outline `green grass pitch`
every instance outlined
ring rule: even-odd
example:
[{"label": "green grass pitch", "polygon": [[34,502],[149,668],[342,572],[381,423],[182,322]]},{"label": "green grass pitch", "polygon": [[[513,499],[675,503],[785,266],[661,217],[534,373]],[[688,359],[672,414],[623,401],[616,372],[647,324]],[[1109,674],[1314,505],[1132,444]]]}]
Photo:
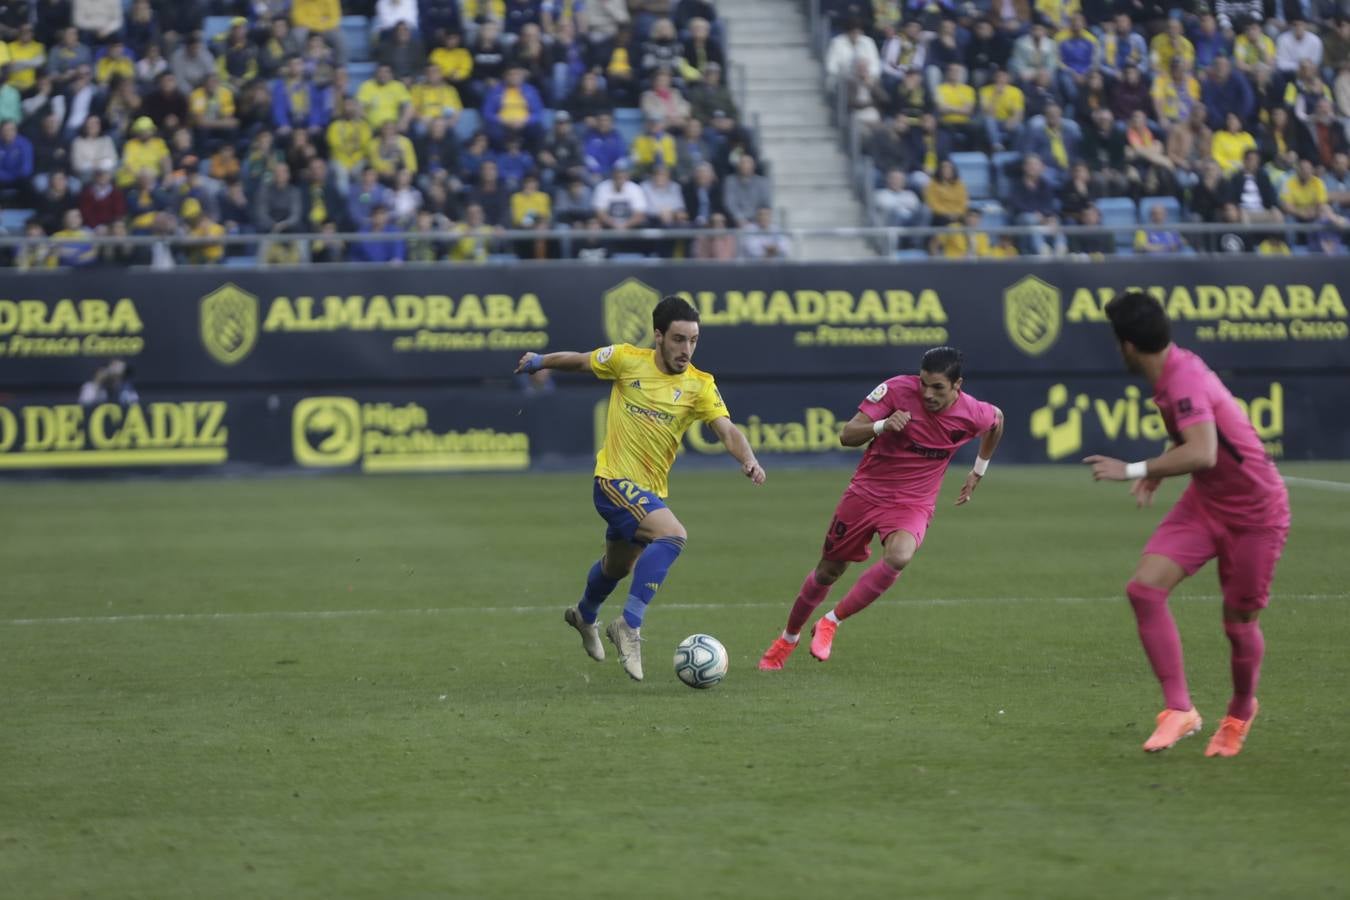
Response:
[{"label": "green grass pitch", "polygon": [[[644,684],[630,683],[614,661],[591,663],[562,619],[601,543],[587,475],[21,483],[0,485],[0,895],[7,897],[865,898],[1344,897],[1347,891],[1350,591],[1346,586],[1350,493],[1310,482],[1292,486],[1295,526],[1267,616],[1262,715],[1239,759],[1201,757],[1228,695],[1227,652],[1212,566],[1173,599],[1205,734],[1158,756],[1139,751],[1160,703],[1121,590],[1146,536],[1180,489],[1168,485],[1155,509],[1137,512],[1123,485],[1094,485],[1082,469],[993,467],[969,508],[951,508],[961,478],[951,473],[925,547],[891,593],[840,630],[833,661],[819,665],[802,648],[780,674],[754,670],[811,564],[847,471],[771,471],[767,487],[753,490],[728,461],[725,471],[675,471],[671,504],[691,532],[689,546],[647,616]],[[669,661],[677,641],[697,630],[717,635],[732,653],[730,676],[713,691],[692,691],[675,680]],[[1350,482],[1350,465],[1286,465],[1299,478]]]}]

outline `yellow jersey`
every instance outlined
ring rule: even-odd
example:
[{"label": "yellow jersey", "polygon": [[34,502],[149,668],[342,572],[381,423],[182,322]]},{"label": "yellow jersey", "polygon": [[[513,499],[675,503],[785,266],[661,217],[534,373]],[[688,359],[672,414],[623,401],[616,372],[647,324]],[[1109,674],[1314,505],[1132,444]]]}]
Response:
[{"label": "yellow jersey", "polygon": [[341,0],[293,0],[291,11],[291,21],[294,26],[312,31],[326,32],[338,29],[341,19]]},{"label": "yellow jersey", "polygon": [[1302,182],[1296,177],[1292,177],[1286,180],[1281,190],[1281,199],[1290,207],[1300,210],[1319,207],[1327,203],[1327,193],[1324,182],[1318,176],[1314,176],[1306,182]]},{"label": "yellow jersey", "polygon": [[989,84],[982,87],[979,92],[981,109],[1001,123],[1010,121],[1014,116],[1023,115],[1025,108],[1025,96],[1021,89],[1010,83],[1000,91],[996,84]]},{"label": "yellow jersey", "polygon": [[656,350],[618,344],[595,349],[590,355],[591,369],[598,378],[614,382],[610,397],[603,445],[598,453],[594,476],[606,479],[627,479],[663,498],[668,495],[668,475],[686,430],[697,421],[707,423],[730,415],[711,375],[690,365],[683,374],[664,374],[656,364]]}]

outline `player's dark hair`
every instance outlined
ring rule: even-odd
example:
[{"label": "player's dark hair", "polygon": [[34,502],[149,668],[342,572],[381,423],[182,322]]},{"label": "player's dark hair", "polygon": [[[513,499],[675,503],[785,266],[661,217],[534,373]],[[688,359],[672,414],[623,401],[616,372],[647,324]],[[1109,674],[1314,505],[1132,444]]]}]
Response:
[{"label": "player's dark hair", "polygon": [[939,346],[926,351],[921,362],[920,370],[932,374],[941,374],[954,384],[962,376],[963,353],[957,349],[949,346]]},{"label": "player's dark hair", "polygon": [[655,330],[665,333],[673,322],[678,321],[699,322],[699,313],[689,302],[675,295],[667,295],[654,308],[652,314],[653,326]]},{"label": "player's dark hair", "polygon": [[1105,311],[1118,341],[1131,343],[1140,353],[1157,353],[1166,348],[1171,341],[1169,320],[1160,301],[1154,297],[1139,291],[1129,291],[1115,297],[1106,304]]}]

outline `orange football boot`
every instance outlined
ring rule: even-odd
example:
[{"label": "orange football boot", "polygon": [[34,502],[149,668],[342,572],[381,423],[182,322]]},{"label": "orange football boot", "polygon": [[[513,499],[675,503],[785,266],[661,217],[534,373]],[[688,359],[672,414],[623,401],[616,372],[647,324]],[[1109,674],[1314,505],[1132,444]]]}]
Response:
[{"label": "orange football boot", "polygon": [[1202,719],[1193,706],[1192,708],[1184,711],[1167,708],[1157,715],[1157,725],[1153,733],[1143,745],[1143,749],[1148,752],[1156,752],[1170,748],[1182,739],[1198,732],[1202,726]]},{"label": "orange football boot", "polygon": [[765,652],[758,664],[758,669],[766,671],[781,670],[788,658],[797,647],[799,642],[790,642],[779,636]]},{"label": "orange football boot", "polygon": [[1260,707],[1254,700],[1251,718],[1244,720],[1231,716],[1224,717],[1219,728],[1211,739],[1205,751],[1205,757],[1232,757],[1238,755],[1242,748],[1248,733]]},{"label": "orange football boot", "polygon": [[812,631],[812,638],[810,648],[811,655],[820,661],[827,661],[831,654],[832,644],[838,625],[826,616],[817,621]]}]

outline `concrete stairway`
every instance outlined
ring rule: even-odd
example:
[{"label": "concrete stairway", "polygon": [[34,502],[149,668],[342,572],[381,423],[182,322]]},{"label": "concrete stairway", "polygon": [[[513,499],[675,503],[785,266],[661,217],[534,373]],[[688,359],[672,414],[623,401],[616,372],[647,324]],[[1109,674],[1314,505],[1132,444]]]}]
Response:
[{"label": "concrete stairway", "polygon": [[[728,57],[733,66],[744,65],[745,119],[758,115],[762,156],[771,164],[775,191],[774,207],[787,213],[787,226],[795,228],[857,227],[864,224],[864,212],[851,187],[847,157],[840,144],[840,132],[830,123],[830,111],[823,92],[823,65],[810,54],[809,22],[796,0],[717,0],[718,15],[729,23]],[[859,238],[811,238],[802,247],[804,259],[863,258],[874,254]]]}]

